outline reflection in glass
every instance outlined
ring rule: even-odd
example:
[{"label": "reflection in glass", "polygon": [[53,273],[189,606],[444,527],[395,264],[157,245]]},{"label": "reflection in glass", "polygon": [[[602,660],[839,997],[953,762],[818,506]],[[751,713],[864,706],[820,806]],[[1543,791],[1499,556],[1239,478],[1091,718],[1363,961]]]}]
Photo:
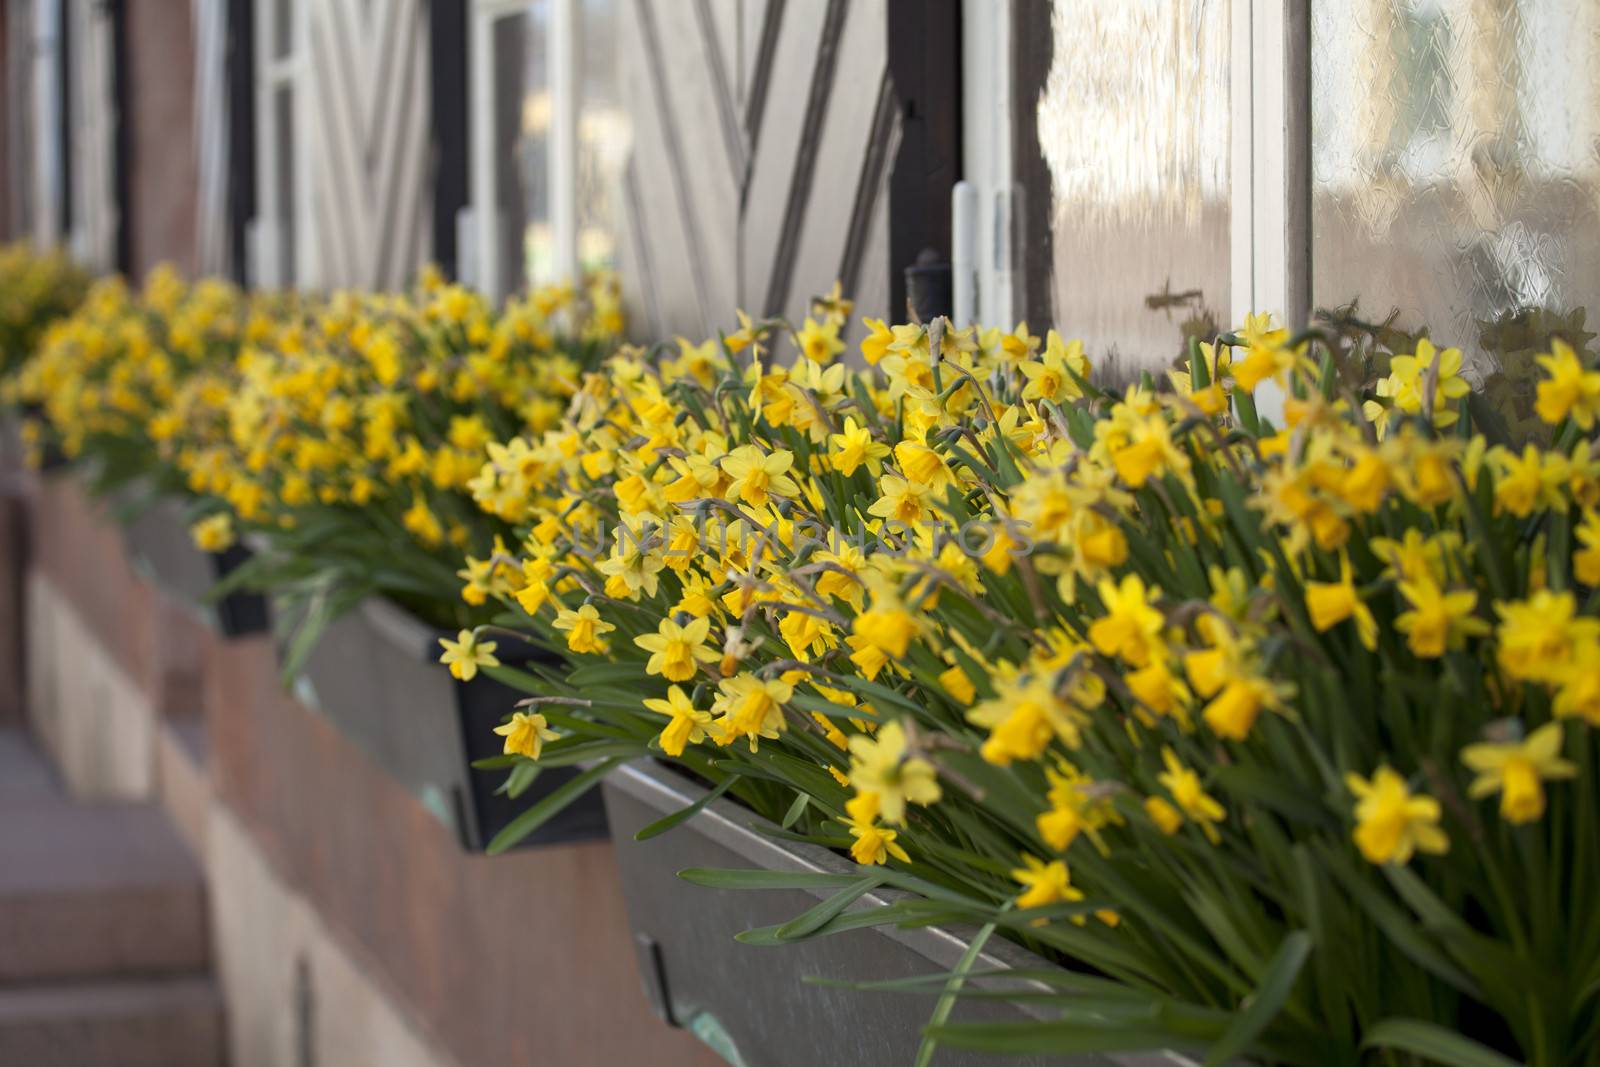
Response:
[{"label": "reflection in glass", "polygon": [[294,10],[296,5],[295,0],[276,0],[271,4],[272,45],[271,56],[276,59],[289,58],[293,46]]},{"label": "reflection in glass", "polygon": [[1036,111],[1040,145],[1052,177],[1053,300],[1055,321],[1079,336],[1107,381],[1131,380],[1143,369],[1157,374],[1184,353],[1189,333],[1210,337],[1229,318],[1229,4],[1224,0],[1055,0],[1052,13],[1053,61]]},{"label": "reflection in glass", "polygon": [[554,268],[554,250],[550,216],[548,163],[551,104],[546,44],[549,30],[548,4],[535,0],[519,13],[496,20],[493,27],[494,143],[499,149],[496,153],[499,224],[495,230],[502,245],[498,250],[507,292],[515,292],[535,282],[549,280]]},{"label": "reflection in glass", "polygon": [[276,144],[274,177],[279,199],[281,244],[277,281],[285,285],[295,280],[297,248],[296,223],[297,219],[295,177],[293,89],[287,84],[276,87],[272,92]]},{"label": "reflection in glass", "polygon": [[622,175],[631,144],[631,124],[622,102],[615,44],[617,37],[615,0],[583,0],[581,30],[582,61],[579,70],[580,95],[577,162],[578,262],[582,269],[615,268]]},{"label": "reflection in glass", "polygon": [[[553,105],[549,66],[550,4],[535,0],[516,13],[499,19],[494,23],[495,136],[499,200],[501,256],[508,291],[555,280],[558,261],[552,215],[550,164]],[[584,268],[615,267],[621,177],[631,142],[631,126],[621,102],[616,53],[615,0],[580,0],[576,173],[578,264]]]},{"label": "reflection in glass", "polygon": [[1504,421],[1499,430],[1517,438],[1538,430],[1532,408],[1537,356],[1555,335],[1592,354],[1586,311],[1600,295],[1600,7],[1591,0],[1315,0],[1312,6],[1313,301],[1327,310],[1358,301],[1357,316],[1412,331],[1426,327],[1437,341],[1460,347],[1484,412]]}]

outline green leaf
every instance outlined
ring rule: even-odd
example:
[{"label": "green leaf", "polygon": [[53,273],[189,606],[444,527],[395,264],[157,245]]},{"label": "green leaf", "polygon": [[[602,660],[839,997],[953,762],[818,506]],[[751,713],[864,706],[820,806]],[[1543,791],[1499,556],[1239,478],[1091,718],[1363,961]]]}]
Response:
[{"label": "green leaf", "polygon": [[1367,1030],[1362,1048],[1386,1048],[1412,1053],[1447,1067],[1523,1067],[1518,1062],[1488,1048],[1477,1042],[1434,1024],[1412,1019],[1388,1019]]},{"label": "green leaf", "polygon": [[729,790],[734,783],[739,780],[739,775],[731,774],[696,801],[661,818],[638,830],[634,836],[634,841],[644,841],[657,836],[691,818]]},{"label": "green leaf", "polygon": [[[914,913],[902,903],[842,913],[812,931],[808,937],[821,937],[854,930],[873,927],[904,924],[912,919]],[[738,934],[735,939],[741,943],[754,946],[767,947],[792,944],[793,940],[786,940],[778,935],[784,924],[776,924],[771,926],[755,928]]]},{"label": "green leaf", "polygon": [[1065,1055],[1085,1053],[1173,1049],[1179,1051],[1194,1047],[1193,1042],[1185,1042],[1160,1029],[1069,1020],[946,1024],[928,1029],[925,1033],[941,1043],[957,1047],[995,1053],[1046,1055]]},{"label": "green leaf", "polygon": [[568,685],[575,690],[611,682],[622,682],[639,683],[644,681],[642,667],[636,663],[593,663],[579,667],[568,674]]},{"label": "green leaf", "polygon": [[631,740],[601,740],[572,744],[546,750],[540,757],[539,765],[546,767],[563,767],[607,757],[636,758],[647,755],[649,751],[644,741]]},{"label": "green leaf", "polygon": [[937,1048],[937,1040],[931,1032],[947,1023],[966,977],[985,945],[996,929],[995,924],[989,923],[981,928],[966,949],[949,979],[936,1005],[929,1024],[925,1029],[913,1067],[928,1067]]},{"label": "green leaf", "polygon": [[1312,940],[1306,931],[1295,931],[1286,937],[1268,965],[1256,990],[1247,1000],[1244,1009],[1233,1017],[1226,1030],[1207,1055],[1204,1067],[1217,1067],[1246,1052],[1254,1041],[1281,1011],[1312,948]]},{"label": "green leaf", "polygon": [[807,793],[802,792],[798,794],[783,818],[780,825],[785,829],[791,829],[803,814],[808,806],[811,798]]},{"label": "green leaf", "polygon": [[711,888],[768,890],[779,889],[838,889],[851,885],[861,877],[857,873],[838,874],[807,871],[774,871],[753,869],[701,868],[688,868],[678,872],[678,877],[692,884]]},{"label": "green leaf", "polygon": [[501,665],[480,667],[482,673],[515,690],[533,695],[550,695],[551,685],[531,673],[512,667]]},{"label": "green leaf", "polygon": [[540,764],[530,761],[525,761],[513,767],[504,784],[503,789],[506,795],[513,799],[518,798],[530,788],[538,778],[542,768]]},{"label": "green leaf", "polygon": [[579,774],[553,791],[532,807],[521,813],[489,842],[486,853],[492,856],[506,851],[543,825],[584,794],[614,768],[624,761],[620,756],[604,760]]},{"label": "green leaf", "polygon": [[882,885],[884,879],[878,875],[870,875],[859,879],[793,919],[779,926],[776,935],[780,940],[791,941],[807,938],[824,926],[867,893]]}]

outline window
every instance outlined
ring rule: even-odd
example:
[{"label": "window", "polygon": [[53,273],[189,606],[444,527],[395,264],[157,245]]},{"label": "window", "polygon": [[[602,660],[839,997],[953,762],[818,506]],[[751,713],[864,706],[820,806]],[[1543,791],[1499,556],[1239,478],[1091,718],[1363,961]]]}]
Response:
[{"label": "window", "polygon": [[[1114,380],[1165,368],[1182,350],[1184,333],[1237,322],[1247,310],[1271,310],[1298,325],[1316,310],[1352,313],[1461,348],[1482,409],[1512,438],[1533,429],[1534,358],[1557,335],[1582,350],[1594,332],[1587,312],[1600,296],[1600,8],[1588,0],[1012,0],[1012,149],[1000,174],[984,173],[969,132],[968,171],[1012,206],[1018,245],[978,282],[985,318],[997,314],[982,289],[1013,293],[1012,308],[1079,332]],[[969,93],[987,94],[990,115],[1007,113],[992,63],[969,45],[965,73]],[[968,0],[968,23],[996,18],[998,4]],[[999,267],[1028,270],[1028,283],[999,274]],[[1028,292],[1041,272],[1049,278],[1041,293]],[[1029,244],[1050,254],[1029,259]]]},{"label": "window", "polygon": [[579,270],[614,266],[618,189],[630,142],[630,124],[619,100],[615,52],[615,0],[477,0],[472,27],[472,54],[488,60],[472,63],[472,206],[467,238],[467,279],[495,299],[517,290],[571,276]]},{"label": "window", "polygon": [[247,231],[251,284],[287,287],[306,280],[307,270],[302,261],[311,251],[304,246],[306,190],[304,163],[296,147],[300,100],[299,84],[304,26],[298,0],[261,0],[255,6],[254,40],[256,81],[257,167],[256,200],[259,212]]},{"label": "window", "polygon": [[1405,332],[1427,326],[1438,340],[1463,350],[1464,371],[1507,437],[1523,437],[1540,429],[1531,405],[1540,370],[1533,360],[1557,335],[1581,350],[1594,332],[1586,312],[1600,304],[1600,11],[1591,0],[1315,0],[1310,35],[1311,153],[1311,289],[1315,305],[1328,309],[1352,303],[1366,321],[1393,320]]},{"label": "window", "polygon": [[1114,4],[1055,4],[1051,19],[1051,64],[1036,107],[1039,144],[1050,177],[1049,218],[1055,315],[1100,356],[1101,375],[1113,385],[1133,380],[1141,370],[1157,370],[1186,353],[1187,335],[1212,336],[1230,320],[1230,93],[1228,0],[1123,0]]}]

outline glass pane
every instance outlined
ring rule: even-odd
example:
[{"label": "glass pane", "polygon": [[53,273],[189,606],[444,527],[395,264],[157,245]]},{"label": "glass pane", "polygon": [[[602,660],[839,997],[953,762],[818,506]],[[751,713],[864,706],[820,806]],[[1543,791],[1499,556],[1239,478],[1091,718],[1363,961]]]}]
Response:
[{"label": "glass pane", "polygon": [[1053,302],[1055,322],[1084,341],[1102,376],[1112,384],[1132,380],[1144,369],[1157,374],[1183,355],[1190,332],[1208,336],[1227,325],[1230,314],[1229,7],[1227,0],[1055,0],[1052,13],[1053,60],[1037,110],[1038,138],[1052,177]]},{"label": "glass pane", "polygon": [[1532,405],[1539,370],[1533,359],[1556,334],[1582,350],[1592,334],[1585,329],[1587,309],[1600,295],[1600,9],[1592,0],[1315,0],[1312,27],[1313,300],[1330,310],[1357,300],[1360,319],[1379,322],[1395,311],[1401,331],[1427,329],[1437,342],[1462,348],[1467,376],[1513,438],[1537,431]]},{"label": "glass pane", "polygon": [[494,124],[500,219],[501,261],[507,292],[550,279],[554,265],[553,238],[550,226],[548,176],[549,127],[551,112],[547,60],[548,4],[534,1],[522,11],[495,21],[493,31]]},{"label": "glass pane", "polygon": [[577,186],[578,223],[577,232],[579,266],[585,269],[616,267],[616,237],[621,218],[620,203],[622,173],[631,146],[631,124],[621,99],[616,50],[616,0],[582,0],[582,62],[578,72],[581,93],[578,135]]},{"label": "glass pane", "polygon": [[296,266],[296,210],[293,91],[286,84],[273,90],[274,134],[277,141],[274,178],[277,188],[278,206],[281,217],[277,220],[282,240],[279,282],[293,283]]},{"label": "glass pane", "polygon": [[269,0],[271,4],[272,39],[272,54],[274,58],[286,58],[290,55],[293,45],[293,31],[294,9],[298,0]]}]

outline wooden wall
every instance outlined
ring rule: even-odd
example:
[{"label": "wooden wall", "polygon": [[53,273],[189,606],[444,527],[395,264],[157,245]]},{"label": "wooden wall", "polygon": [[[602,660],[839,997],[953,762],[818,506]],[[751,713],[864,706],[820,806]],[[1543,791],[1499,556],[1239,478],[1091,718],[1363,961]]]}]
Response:
[{"label": "wooden wall", "polygon": [[301,4],[300,15],[307,19],[305,67],[297,146],[310,165],[309,228],[302,243],[315,251],[301,284],[395,288],[408,284],[430,255],[431,203],[429,140],[428,14],[425,0],[316,0]]},{"label": "wooden wall", "polygon": [[885,185],[900,128],[888,75],[885,0],[620,0],[622,94],[633,120],[633,154],[625,176],[621,273],[638,334],[712,336],[717,328],[732,328],[735,306],[754,314],[802,315],[810,298],[840,279],[863,313],[887,311],[888,239]]}]

